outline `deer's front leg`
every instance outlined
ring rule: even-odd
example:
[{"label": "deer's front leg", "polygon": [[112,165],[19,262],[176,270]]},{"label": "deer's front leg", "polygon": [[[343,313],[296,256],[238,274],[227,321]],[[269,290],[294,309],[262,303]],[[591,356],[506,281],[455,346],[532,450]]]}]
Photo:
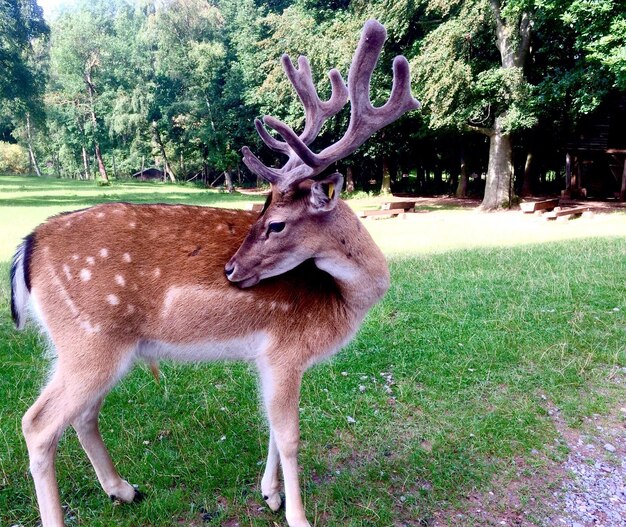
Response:
[{"label": "deer's front leg", "polygon": [[295,367],[290,367],[285,364],[273,365],[266,359],[261,359],[259,363],[263,396],[271,431],[268,463],[262,483],[262,490],[270,492],[267,501],[271,508],[276,503],[280,504],[278,492],[277,471],[278,458],[273,454],[272,445],[273,440],[282,467],[285,490],[285,514],[289,527],[311,527],[306,518],[300,493],[297,458],[299,441],[299,399],[302,371]]}]

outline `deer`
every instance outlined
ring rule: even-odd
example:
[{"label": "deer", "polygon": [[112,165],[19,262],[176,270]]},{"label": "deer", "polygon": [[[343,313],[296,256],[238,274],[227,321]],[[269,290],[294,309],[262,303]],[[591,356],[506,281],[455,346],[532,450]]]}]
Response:
[{"label": "deer", "polygon": [[[11,314],[18,330],[31,315],[52,344],[56,355],[47,385],[23,417],[22,426],[43,527],[62,527],[65,521],[55,472],[55,459],[59,438],[72,425],[105,493],[122,504],[138,501],[143,494],[118,474],[98,429],[98,417],[105,395],[139,361],[156,368],[161,360],[195,361],[242,360],[255,364],[269,428],[267,459],[260,485],[263,499],[273,512],[282,507],[279,473],[282,466],[285,514],[288,527],[309,527],[300,492],[298,469],[300,387],[305,370],[336,353],[352,339],[370,308],[383,297],[391,283],[386,258],[350,207],[340,199],[344,176],[337,172],[324,176],[324,171],[356,150],[374,133],[421,104],[411,95],[409,63],[402,55],[393,60],[393,83],[388,102],[377,108],[370,103],[370,80],[386,38],[386,30],[378,21],[366,21],[349,69],[347,86],[337,69],[330,70],[331,96],[324,102],[318,96],[307,57],[299,56],[296,67],[287,54],[281,57],[283,67],[305,110],[305,124],[301,134],[271,115],[254,122],[260,138],[272,150],[288,157],[282,168],[267,167],[245,146],[242,159],[251,171],[269,182],[271,190],[262,212],[179,205],[109,203],[52,217],[29,234],[17,249],[11,264]],[[309,147],[325,123],[350,100],[350,125],[342,138],[316,154]],[[270,133],[266,127],[278,132],[282,140]]]}]

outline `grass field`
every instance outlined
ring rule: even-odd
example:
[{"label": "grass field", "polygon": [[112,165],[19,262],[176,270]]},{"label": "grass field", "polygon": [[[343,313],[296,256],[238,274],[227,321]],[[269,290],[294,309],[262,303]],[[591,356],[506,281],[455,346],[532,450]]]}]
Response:
[{"label": "grass field", "polygon": [[[435,210],[404,220],[367,221],[367,225],[389,258],[393,284],[386,298],[372,310],[357,337],[341,354],[305,375],[301,404],[302,442],[300,460],[306,509],[313,526],[431,526],[435,517],[452,525],[474,525],[458,519],[470,491],[487,491],[513,479],[545,473],[566,454],[548,409],[557,406],[570,426],[579,426],[584,416],[609,412],[624,397],[614,379],[626,365],[626,214],[616,213],[562,223],[541,222],[518,213],[480,214],[471,210]],[[72,430],[66,433],[60,444],[57,468],[63,502],[67,505],[68,525],[99,526],[284,526],[284,516],[267,511],[258,492],[266,447],[267,428],[258,407],[256,380],[249,366],[232,363],[192,366],[163,363],[160,385],[142,366],[135,369],[108,397],[100,419],[103,436],[123,476],[143,489],[147,499],[134,506],[114,506],[102,492]],[[108,200],[177,202],[223,206],[243,206],[250,197],[219,194],[194,187],[131,183],[100,189],[91,183],[0,177],[0,308],[0,525],[37,526],[36,504],[19,419],[37,395],[49,366],[35,331],[15,332],[8,313],[8,260],[20,238],[51,214]],[[530,523],[542,526],[549,512],[541,498],[553,489],[524,488],[519,500]],[[456,511],[447,518],[440,511]]]}]

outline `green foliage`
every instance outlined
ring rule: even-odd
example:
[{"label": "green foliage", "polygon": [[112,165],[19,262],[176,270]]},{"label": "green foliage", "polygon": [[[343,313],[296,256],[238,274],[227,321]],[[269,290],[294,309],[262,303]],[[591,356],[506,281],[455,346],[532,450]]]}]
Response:
[{"label": "green foliage", "polygon": [[37,77],[37,71],[31,61],[35,54],[34,48],[38,39],[45,39],[48,33],[48,28],[43,18],[42,8],[37,5],[36,0],[3,0],[0,4],[0,64],[2,64],[2,75],[0,75],[0,110],[8,111],[7,104],[34,105],[42,94],[43,83]]},{"label": "green foliage", "polygon": [[5,173],[22,174],[28,172],[29,167],[28,154],[25,148],[19,145],[0,141],[0,173]]},{"label": "green foliage", "polygon": [[589,52],[589,59],[592,63],[596,62],[601,66],[607,69],[614,79],[614,86],[621,90],[626,90],[626,16],[623,12],[619,18],[612,18],[610,27],[607,34],[602,35],[588,44],[586,48]]},{"label": "green foliage", "polygon": [[[626,90],[626,15],[617,0],[541,0],[430,0],[422,2],[411,0],[273,0],[175,0],[138,2],[94,0],[77,2],[52,21],[50,47],[41,13],[29,0],[6,0],[0,13],[0,54],[24,59],[15,71],[26,100],[0,111],[0,131],[32,146],[44,172],[65,177],[93,177],[95,171],[94,148],[98,142],[108,172],[126,178],[141,167],[168,164],[182,179],[203,173],[203,180],[213,180],[226,170],[251,176],[241,164],[240,147],[250,144],[266,163],[277,166],[283,161],[261,144],[253,127],[253,118],[266,114],[280,118],[300,132],[304,124],[304,111],[279,62],[280,54],[287,52],[295,63],[300,54],[309,56],[316,87],[322,99],[329,95],[328,69],[337,68],[345,77],[362,25],[369,18],[378,18],[387,28],[389,37],[372,79],[371,96],[375,106],[386,102],[391,89],[391,59],[400,52],[411,60],[414,93],[423,103],[423,110],[411,113],[376,136],[343,163],[354,167],[357,186],[368,188],[369,180],[381,179],[383,157],[387,157],[393,173],[415,171],[458,173],[460,134],[472,129],[491,135],[498,123],[500,133],[515,134],[515,146],[534,129],[548,129],[558,138],[581,116],[597,108],[613,90]],[[313,147],[318,150],[337,141],[348,127],[348,108],[325,124]],[[498,50],[496,36],[499,22],[508,36]],[[524,27],[529,27],[532,48],[523,53]],[[487,148],[477,149],[475,164],[482,164]],[[94,90],[90,96],[84,76],[89,69]],[[30,110],[30,139],[26,129],[26,110]]]}]

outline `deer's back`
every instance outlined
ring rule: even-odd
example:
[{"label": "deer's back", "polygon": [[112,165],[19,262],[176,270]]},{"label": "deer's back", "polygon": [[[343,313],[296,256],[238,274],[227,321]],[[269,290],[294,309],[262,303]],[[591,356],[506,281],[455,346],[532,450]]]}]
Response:
[{"label": "deer's back", "polygon": [[155,205],[136,205],[118,203],[102,205],[55,217],[37,228],[34,234],[30,279],[33,295],[46,325],[54,340],[55,334],[73,334],[75,338],[97,338],[114,335],[129,342],[169,342],[179,344],[230,340],[262,333],[287,345],[311,348],[311,353],[326,353],[352,334],[351,315],[345,307],[333,279],[308,262],[283,275],[263,281],[253,288],[242,290],[228,281],[224,274],[224,265],[239,247],[258,214],[252,212],[189,206]]}]

